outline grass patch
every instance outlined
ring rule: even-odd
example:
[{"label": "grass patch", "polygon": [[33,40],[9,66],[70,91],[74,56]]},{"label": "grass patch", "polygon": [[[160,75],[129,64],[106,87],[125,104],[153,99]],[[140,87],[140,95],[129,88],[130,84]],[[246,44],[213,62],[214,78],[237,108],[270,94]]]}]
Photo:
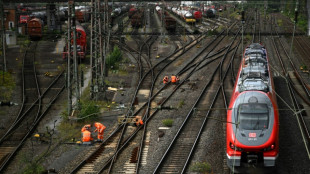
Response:
[{"label": "grass patch", "polygon": [[283,26],[283,22],[282,19],[278,19],[277,22],[278,26],[281,26],[279,27]]},{"label": "grass patch", "polygon": [[212,169],[211,171],[211,165],[209,163],[205,162],[196,162],[196,163],[190,166],[190,171],[195,172],[207,174],[207,173],[211,173]]},{"label": "grass patch", "polygon": [[252,39],[252,35],[248,34],[245,36],[245,40],[247,41],[251,41]]},{"label": "grass patch", "polygon": [[67,120],[64,120],[58,125],[57,129],[59,132],[59,138],[60,136],[63,141],[68,141],[73,139],[78,140],[80,140],[81,136],[81,130],[82,126],[86,124],[86,122],[79,122],[73,123]]},{"label": "grass patch", "polygon": [[45,171],[44,167],[40,164],[32,162],[28,164],[27,165],[25,169],[24,168],[23,174],[40,174],[44,172]]},{"label": "grass patch", "polygon": [[166,119],[162,121],[163,125],[167,127],[172,127],[173,123],[173,120],[171,119]]},{"label": "grass patch", "polygon": [[182,101],[179,101],[178,106],[178,108],[182,108],[185,103],[184,100],[180,100]]},{"label": "grass patch", "polygon": [[16,84],[14,77],[10,73],[6,72],[0,71],[0,99],[3,100],[9,101],[11,98],[13,92],[15,88]]}]

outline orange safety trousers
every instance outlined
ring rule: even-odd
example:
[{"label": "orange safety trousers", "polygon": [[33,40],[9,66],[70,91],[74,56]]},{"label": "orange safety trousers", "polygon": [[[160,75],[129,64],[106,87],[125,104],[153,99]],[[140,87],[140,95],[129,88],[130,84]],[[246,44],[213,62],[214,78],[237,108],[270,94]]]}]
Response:
[{"label": "orange safety trousers", "polygon": [[141,118],[140,120],[136,122],[136,126],[143,125],[144,124]]},{"label": "orange safety trousers", "polygon": [[91,132],[87,130],[86,129],[83,133],[83,136],[82,141],[84,142],[88,142],[93,140],[93,138],[91,136]]},{"label": "orange safety trousers", "polygon": [[98,136],[96,137],[100,140],[103,140],[104,131],[106,128],[103,124],[99,123],[95,123],[96,130],[95,131],[95,132],[98,131]]}]

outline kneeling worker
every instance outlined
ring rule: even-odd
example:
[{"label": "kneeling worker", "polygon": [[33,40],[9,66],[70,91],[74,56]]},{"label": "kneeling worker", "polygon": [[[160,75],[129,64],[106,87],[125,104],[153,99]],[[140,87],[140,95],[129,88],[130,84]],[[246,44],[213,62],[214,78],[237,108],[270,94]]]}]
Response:
[{"label": "kneeling worker", "polygon": [[85,130],[83,130],[83,128],[82,127],[83,132],[82,130],[82,140],[83,144],[91,144],[93,139],[90,131],[90,127],[85,127]]}]

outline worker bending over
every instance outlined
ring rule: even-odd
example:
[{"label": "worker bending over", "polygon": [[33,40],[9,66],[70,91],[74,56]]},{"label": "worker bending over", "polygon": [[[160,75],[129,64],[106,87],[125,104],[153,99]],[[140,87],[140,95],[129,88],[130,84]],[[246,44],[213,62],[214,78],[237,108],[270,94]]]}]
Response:
[{"label": "worker bending over", "polygon": [[82,128],[81,132],[82,130],[82,140],[83,144],[91,144],[93,140],[90,130],[91,126],[87,125],[86,125]]},{"label": "worker bending over", "polygon": [[141,116],[136,116],[135,119],[135,126],[137,126],[137,127],[144,124]]},{"label": "worker bending over", "polygon": [[164,85],[165,84],[169,82],[169,80],[168,76],[165,76],[163,80]]},{"label": "worker bending over", "polygon": [[106,128],[104,125],[98,122],[96,122],[97,123],[94,123],[95,128],[96,126],[96,130],[93,132],[98,132],[98,137],[97,135],[98,141],[101,141],[102,143],[103,139],[104,131]]}]

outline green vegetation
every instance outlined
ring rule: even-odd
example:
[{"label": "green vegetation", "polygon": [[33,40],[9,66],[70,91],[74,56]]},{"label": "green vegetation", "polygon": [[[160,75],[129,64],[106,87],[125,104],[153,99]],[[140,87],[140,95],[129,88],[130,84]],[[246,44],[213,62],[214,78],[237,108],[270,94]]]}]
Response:
[{"label": "green vegetation", "polygon": [[69,121],[62,121],[57,127],[58,132],[59,130],[59,134],[58,136],[62,138],[60,139],[64,141],[73,140],[71,139],[79,140],[81,137],[81,130],[82,126],[86,124],[86,122],[80,122],[73,124]]},{"label": "green vegetation", "polygon": [[295,18],[295,10],[297,9],[299,13],[298,14],[297,24],[298,28],[305,32],[307,32],[307,11],[306,6],[307,8],[306,1],[299,1],[299,3],[297,7],[296,4],[296,0],[290,0],[291,3],[286,3],[284,7],[283,8],[283,14],[287,16],[291,19],[292,22],[294,22]]},{"label": "green vegetation", "polygon": [[96,102],[94,101],[86,100],[88,101],[82,101],[79,103],[79,107],[80,109],[77,115],[77,118],[79,118],[83,120],[87,120],[91,121],[97,118],[98,114],[100,113],[100,109]]},{"label": "green vegetation", "polygon": [[10,100],[14,89],[16,85],[14,78],[11,73],[0,71],[0,100],[8,101]]},{"label": "green vegetation", "polygon": [[252,39],[252,35],[248,34],[245,36],[245,40],[247,41],[251,41]]},{"label": "green vegetation", "polygon": [[283,22],[282,19],[278,19],[277,22],[278,26],[281,26],[279,27],[283,26]]},{"label": "green vegetation", "polygon": [[173,120],[171,119],[166,119],[162,121],[163,125],[167,127],[171,127],[173,123]]},{"label": "green vegetation", "polygon": [[180,101],[179,100],[178,107],[178,108],[182,108],[185,103],[183,99]]},{"label": "green vegetation", "polygon": [[122,59],[122,54],[120,50],[117,46],[114,46],[114,47],[113,51],[109,54],[106,60],[107,67],[110,69],[115,70],[119,69],[119,63]]},{"label": "green vegetation", "polygon": [[240,11],[236,11],[232,13],[228,16],[231,18],[238,19],[236,20],[241,20],[241,18]]},{"label": "green vegetation", "polygon": [[40,174],[44,172],[44,167],[40,164],[39,163],[34,157],[32,151],[28,151],[26,152],[21,154],[20,159],[18,163],[20,163],[20,166],[26,166],[24,169],[18,168],[23,171],[20,173],[27,174]]},{"label": "green vegetation", "polygon": [[210,173],[212,172],[211,167],[212,166],[208,163],[206,162],[196,162],[196,163],[190,166],[190,171],[195,172],[196,172],[204,174]]},{"label": "green vegetation", "polygon": [[44,172],[45,170],[41,164],[30,162],[32,163],[27,164],[26,168],[24,169],[23,174],[40,174]]}]

